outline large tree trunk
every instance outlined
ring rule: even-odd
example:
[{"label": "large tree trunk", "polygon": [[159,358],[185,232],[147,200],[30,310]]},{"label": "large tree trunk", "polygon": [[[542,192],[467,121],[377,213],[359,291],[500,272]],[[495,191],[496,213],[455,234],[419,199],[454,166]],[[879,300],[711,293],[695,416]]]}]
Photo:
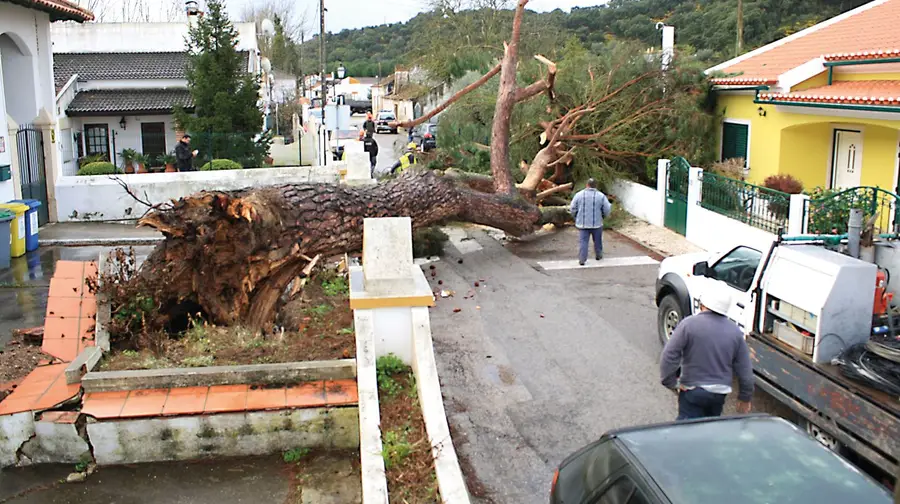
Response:
[{"label": "large tree trunk", "polygon": [[[526,186],[516,188],[508,161],[510,117],[515,104],[546,91],[551,98],[557,65],[541,56],[535,57],[548,67],[547,77],[524,88],[517,87],[518,45],[526,0],[518,0],[511,37],[502,61],[481,79],[457,93],[444,105],[448,105],[500,73],[500,88],[492,130],[491,155],[492,178],[457,172],[411,172],[397,179],[368,188],[350,188],[341,186],[296,184],[227,192],[205,192],[183,199],[164,209],[157,209],[141,220],[139,224],[159,229],[166,237],[144,264],[139,280],[147,285],[163,315],[176,312],[187,303],[199,305],[211,321],[221,324],[239,324],[258,329],[273,321],[277,305],[284,290],[314,255],[328,256],[361,249],[364,217],[409,216],[414,229],[453,219],[491,226],[515,235],[531,233],[538,224],[565,222],[569,217],[565,207],[540,208],[534,203],[569,187],[541,187],[544,171],[553,165],[559,148],[551,148],[529,167]],[[553,145],[569,121],[561,119],[562,127],[553,133]]]},{"label": "large tree trunk", "polygon": [[141,220],[141,224],[164,232],[166,239],[150,256],[142,269],[142,281],[154,286],[154,296],[165,312],[187,300],[199,304],[213,322],[224,324],[240,323],[258,328],[272,321],[280,295],[311,257],[319,254],[326,256],[359,250],[362,245],[363,219],[369,217],[410,216],[414,229],[453,219],[488,225],[518,235],[531,232],[542,219],[538,208],[512,196],[484,193],[471,189],[462,178],[438,172],[418,172],[369,188],[353,188],[331,185],[288,185],[229,192],[205,192],[181,200],[170,210],[154,212]]}]

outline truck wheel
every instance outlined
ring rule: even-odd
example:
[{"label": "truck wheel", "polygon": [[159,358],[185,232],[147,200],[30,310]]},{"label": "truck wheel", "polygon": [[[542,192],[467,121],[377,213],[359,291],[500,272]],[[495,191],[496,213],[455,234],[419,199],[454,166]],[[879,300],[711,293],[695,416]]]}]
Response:
[{"label": "truck wheel", "polygon": [[677,297],[673,294],[667,294],[661,301],[658,308],[658,335],[661,343],[665,345],[668,341],[677,324],[681,321],[683,314]]}]

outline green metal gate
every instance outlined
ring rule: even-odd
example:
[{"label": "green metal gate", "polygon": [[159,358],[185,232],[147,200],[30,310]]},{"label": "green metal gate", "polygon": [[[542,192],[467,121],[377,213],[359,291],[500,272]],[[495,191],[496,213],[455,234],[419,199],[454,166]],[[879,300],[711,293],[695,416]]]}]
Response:
[{"label": "green metal gate", "polygon": [[687,207],[687,201],[690,165],[688,161],[681,157],[675,157],[670,162],[667,169],[666,198],[664,217],[664,226],[682,235],[686,235]]},{"label": "green metal gate", "polygon": [[49,222],[49,213],[45,167],[43,136],[41,129],[29,124],[25,124],[20,126],[16,136],[21,182],[22,198],[38,200],[42,203],[37,212],[39,227]]}]

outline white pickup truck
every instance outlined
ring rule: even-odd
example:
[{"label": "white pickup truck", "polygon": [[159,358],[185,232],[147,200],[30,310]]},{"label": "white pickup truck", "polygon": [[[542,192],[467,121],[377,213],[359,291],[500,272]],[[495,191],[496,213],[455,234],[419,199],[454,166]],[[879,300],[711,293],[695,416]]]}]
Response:
[{"label": "white pickup truck", "polygon": [[900,399],[846,377],[832,361],[844,348],[867,341],[872,332],[873,308],[878,265],[856,259],[810,242],[789,243],[779,240],[763,251],[751,245],[740,245],[724,253],[699,253],[670,257],[661,262],[656,285],[659,339],[664,345],[679,321],[698,311],[700,294],[713,282],[725,285],[716,291],[730,294],[728,316],[744,329],[751,352],[758,387],[795,412],[797,421],[826,446],[839,451],[888,483],[897,476],[900,457]]}]

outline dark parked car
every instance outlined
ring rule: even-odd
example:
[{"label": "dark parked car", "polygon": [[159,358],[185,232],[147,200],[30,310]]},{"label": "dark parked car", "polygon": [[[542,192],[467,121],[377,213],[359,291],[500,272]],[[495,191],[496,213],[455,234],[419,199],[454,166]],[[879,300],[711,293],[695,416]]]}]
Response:
[{"label": "dark parked car", "polygon": [[398,130],[396,126],[391,126],[391,123],[396,121],[396,117],[393,112],[387,111],[379,112],[375,122],[376,128],[375,127],[376,133],[387,132],[394,134],[398,134]]},{"label": "dark parked car", "polygon": [[437,134],[437,124],[431,123],[427,123],[419,126],[413,131],[413,140],[423,152],[427,152],[436,148]]},{"label": "dark parked car", "polygon": [[892,499],[885,488],[787,421],[771,416],[739,416],[655,425],[613,431],[567,458],[554,476],[550,499],[552,504],[848,504],[853,503],[890,504]]}]

